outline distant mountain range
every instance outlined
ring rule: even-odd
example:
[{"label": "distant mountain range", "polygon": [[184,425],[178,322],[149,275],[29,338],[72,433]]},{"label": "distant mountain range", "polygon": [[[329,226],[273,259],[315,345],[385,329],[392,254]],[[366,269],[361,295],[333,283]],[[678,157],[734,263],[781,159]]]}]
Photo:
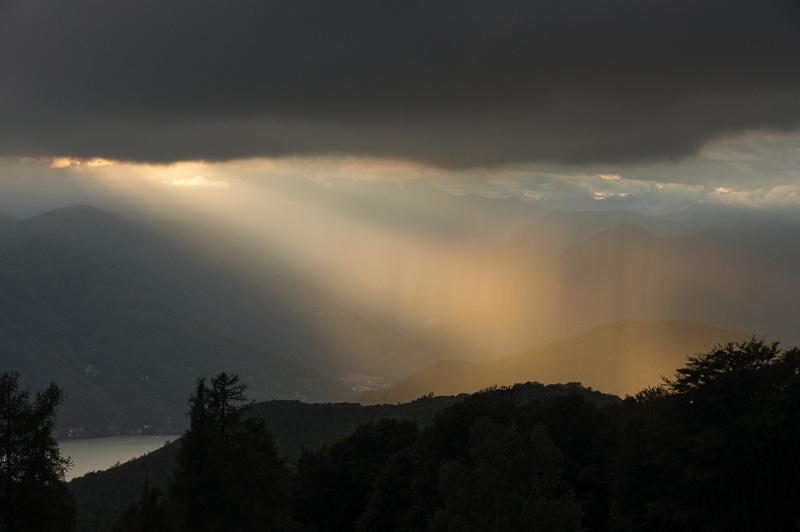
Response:
[{"label": "distant mountain range", "polygon": [[609,210],[607,211],[552,211],[545,213],[539,218],[515,234],[509,241],[506,249],[533,258],[545,256],[554,256],[584,242],[599,233],[623,224],[634,225],[658,236],[673,236],[679,232],[680,226],[674,221],[668,218],[647,216],[633,211],[619,210]]},{"label": "distant mountain range", "polygon": [[[278,194],[328,210],[342,209],[370,226],[383,227],[402,237],[372,250],[375,239],[358,244],[360,262],[345,270],[335,294],[306,273],[326,266],[324,254],[302,272],[270,247],[227,235],[224,228],[183,221],[144,223],[86,205],[60,209],[22,220],[0,215],[0,368],[18,371],[24,383],[39,388],[54,380],[68,393],[59,421],[60,434],[86,435],[138,431],[170,431],[182,428],[185,398],[195,378],[223,370],[243,375],[254,399],[336,400],[354,397],[354,390],[396,383],[384,400],[409,399],[429,391],[448,393],[521,380],[578,381],[615,393],[626,393],[677,365],[668,350],[654,351],[665,359],[635,361],[631,347],[584,343],[594,366],[561,361],[562,373],[542,364],[512,364],[499,373],[482,368],[493,382],[472,378],[475,364],[575,336],[597,325],[624,320],[670,321],[669,340],[718,338],[672,320],[713,323],[727,331],[744,331],[792,343],[800,341],[800,223],[794,214],[703,205],[666,216],[649,216],[628,211],[544,211],[522,201],[453,195],[423,184],[339,183],[324,186],[289,180],[277,185]],[[345,229],[322,227],[313,242],[292,241],[297,250],[326,240],[340,265],[348,265],[351,240]],[[375,294],[398,299],[409,316],[372,310],[351,304],[346,296],[370,293],[377,281],[384,283]],[[481,307],[481,297],[470,299],[472,289],[491,295],[499,281],[505,295],[491,299],[494,306]],[[436,261],[438,248],[458,251],[427,272],[425,260]],[[361,275],[361,263],[376,264],[381,277]],[[706,346],[675,343],[681,357]],[[474,263],[482,265],[457,283],[447,284]],[[453,387],[442,381],[449,365],[453,365]],[[466,324],[455,320],[464,314],[472,320]],[[426,253],[414,255],[420,241]],[[491,341],[469,342],[482,335]]]},{"label": "distant mountain range", "polygon": [[233,254],[238,251],[197,246],[197,234],[175,226],[166,227],[143,224],[88,206],[77,206],[47,213],[12,225],[0,234],[0,367],[20,372],[24,382],[38,389],[53,380],[65,389],[67,399],[59,418],[60,434],[80,435],[136,431],[169,431],[182,428],[185,400],[195,378],[224,370],[242,375],[255,399],[279,398],[311,400],[329,400],[343,397],[349,392],[334,372],[322,373],[326,366],[319,359],[367,356],[354,350],[344,353],[314,329],[318,314],[337,326],[337,333],[359,338],[365,352],[378,344],[388,351],[398,346],[398,340],[337,305],[277,265],[271,270],[248,271],[247,260]]},{"label": "distant mountain range", "polygon": [[563,251],[550,256],[528,258],[531,282],[528,293],[530,300],[545,303],[537,321],[539,328],[561,336],[566,336],[600,323],[623,319],[669,320],[678,319],[717,324],[724,327],[782,339],[790,343],[800,341],[796,316],[800,315],[800,278],[797,273],[800,266],[800,223],[792,219],[747,213],[736,217],[713,216],[678,219],[662,227],[660,236],[637,224],[622,222],[607,228],[599,223],[598,231]]},{"label": "distant mountain range", "polygon": [[546,383],[573,382],[618,395],[633,394],[647,386],[659,384],[664,377],[671,377],[676,369],[685,365],[688,356],[706,351],[716,344],[746,339],[747,334],[696,323],[676,321],[654,322],[622,321],[596,327],[582,334],[538,348],[497,360],[482,362],[451,360],[441,361],[410,376],[385,390],[364,394],[363,401],[370,403],[390,403],[407,401],[425,394],[446,395],[471,392],[497,385],[508,385],[533,379]]}]

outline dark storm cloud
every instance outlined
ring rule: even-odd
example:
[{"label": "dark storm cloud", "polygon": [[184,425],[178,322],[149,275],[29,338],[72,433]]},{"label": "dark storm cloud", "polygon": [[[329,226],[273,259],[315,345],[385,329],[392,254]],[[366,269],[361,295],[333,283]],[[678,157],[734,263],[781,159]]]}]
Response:
[{"label": "dark storm cloud", "polygon": [[800,7],[796,0],[544,0],[534,1],[418,0],[0,0],[0,153],[16,155],[71,155],[154,161],[336,152],[398,157],[454,167],[524,161],[582,162],[663,159],[686,155],[718,135],[756,128],[793,129],[800,120]]}]

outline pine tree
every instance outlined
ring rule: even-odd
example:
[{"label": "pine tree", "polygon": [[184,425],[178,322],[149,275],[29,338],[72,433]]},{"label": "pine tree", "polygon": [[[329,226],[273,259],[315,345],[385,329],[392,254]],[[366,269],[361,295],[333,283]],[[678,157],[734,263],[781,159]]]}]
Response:
[{"label": "pine tree", "polygon": [[145,479],[141,498],[139,502],[130,506],[113,527],[112,532],[168,532],[171,528],[169,517],[168,504],[161,489],[150,486],[149,475]]},{"label": "pine tree", "polygon": [[72,530],[75,524],[75,505],[63,478],[70,465],[69,460],[61,457],[54,434],[55,412],[63,397],[61,390],[54,384],[32,397],[29,390],[20,390],[18,376],[13,373],[5,373],[0,378],[0,532],[64,532]]},{"label": "pine tree", "polygon": [[261,419],[245,416],[246,399],[244,386],[237,377],[222,373],[213,378],[209,386],[204,379],[199,379],[190,400],[190,430],[183,436],[171,490],[172,502],[182,529],[195,532],[227,530],[244,532],[270,530],[273,526],[285,497],[287,471],[283,460],[278,458],[276,445]]}]

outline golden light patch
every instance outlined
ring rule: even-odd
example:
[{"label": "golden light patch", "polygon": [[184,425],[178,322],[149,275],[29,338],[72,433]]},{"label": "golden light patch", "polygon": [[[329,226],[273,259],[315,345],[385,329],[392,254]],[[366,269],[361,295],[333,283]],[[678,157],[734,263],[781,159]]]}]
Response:
[{"label": "golden light patch", "polygon": [[50,163],[50,167],[60,169],[68,168],[78,166],[80,166],[80,160],[75,158],[69,157],[59,157],[57,158],[53,158]]},{"label": "golden light patch", "polygon": [[86,166],[92,168],[113,166],[117,163],[115,161],[98,157],[86,159],[65,156],[51,159],[49,166],[52,168],[61,169]]},{"label": "golden light patch", "polygon": [[170,182],[170,186],[188,188],[203,188],[226,189],[230,189],[231,187],[229,182],[222,180],[218,180],[208,179],[199,175],[188,178],[181,178],[175,179]]},{"label": "golden light patch", "polygon": [[101,158],[92,158],[84,162],[85,166],[90,167],[103,167],[114,166],[117,162],[112,160]]}]

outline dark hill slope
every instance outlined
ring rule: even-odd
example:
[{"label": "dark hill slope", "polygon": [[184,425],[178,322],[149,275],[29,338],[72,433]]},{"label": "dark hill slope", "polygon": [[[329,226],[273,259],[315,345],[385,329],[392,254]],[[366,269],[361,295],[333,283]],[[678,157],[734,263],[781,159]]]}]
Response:
[{"label": "dark hill slope", "polygon": [[[148,424],[153,430],[173,430],[182,423],[185,399],[196,376],[226,371],[243,375],[254,399],[285,398],[328,400],[343,396],[345,390],[335,380],[324,378],[306,362],[319,354],[321,342],[316,339],[311,319],[315,305],[325,305],[319,296],[278,271],[261,271],[264,280],[257,285],[228,262],[229,257],[214,257],[188,240],[92,207],[81,206],[55,211],[18,223],[0,236],[0,368],[18,371],[25,382],[39,389],[50,380],[60,383],[68,396],[59,418],[61,432],[82,427],[85,433],[137,430]],[[361,325],[357,318],[345,314],[341,321],[347,331]]]}]

